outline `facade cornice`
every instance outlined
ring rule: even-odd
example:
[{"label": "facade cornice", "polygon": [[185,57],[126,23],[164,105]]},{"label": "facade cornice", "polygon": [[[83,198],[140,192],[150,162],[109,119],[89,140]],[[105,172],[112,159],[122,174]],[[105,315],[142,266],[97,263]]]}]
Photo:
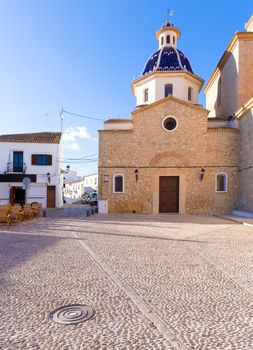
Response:
[{"label": "facade cornice", "polygon": [[207,92],[212,85],[215,80],[219,76],[220,72],[228,60],[232,53],[235,47],[239,40],[253,40],[253,32],[236,32],[228,46],[226,50],[219,61],[215,69],[204,88],[204,93],[208,93]]},{"label": "facade cornice", "polygon": [[248,22],[245,24],[245,30],[246,28],[247,32],[253,23],[253,15],[252,15]]},{"label": "facade cornice", "polygon": [[238,128],[224,127],[220,127],[216,126],[218,127],[211,127],[211,128],[209,127],[207,128],[208,132],[211,131],[219,131],[217,130],[228,131],[239,132],[239,129]]},{"label": "facade cornice", "polygon": [[253,96],[248,102],[239,109],[238,110],[235,114],[235,117],[239,119],[241,117],[249,110],[253,108]]},{"label": "facade cornice", "polygon": [[175,97],[171,95],[169,95],[169,96],[157,101],[150,104],[142,107],[135,110],[130,114],[135,115],[136,115],[148,109],[152,108],[156,106],[164,103],[167,101],[171,100],[176,102],[194,109],[201,110],[206,112],[206,115],[208,115],[210,111],[206,109],[199,105],[196,105],[192,103]]},{"label": "facade cornice", "polygon": [[137,79],[132,81],[132,90],[135,95],[134,85],[138,83],[143,81],[148,78],[152,78],[160,75],[164,76],[168,75],[173,77],[174,76],[182,76],[190,79],[197,80],[199,84],[199,91],[200,91],[203,85],[204,81],[203,79],[193,74],[188,71],[154,71],[138,78]]},{"label": "facade cornice", "polygon": [[170,31],[174,31],[177,35],[178,40],[179,39],[181,35],[181,33],[179,29],[176,27],[172,26],[170,27],[164,27],[160,29],[156,32],[156,39],[159,40],[159,36],[164,32]]}]

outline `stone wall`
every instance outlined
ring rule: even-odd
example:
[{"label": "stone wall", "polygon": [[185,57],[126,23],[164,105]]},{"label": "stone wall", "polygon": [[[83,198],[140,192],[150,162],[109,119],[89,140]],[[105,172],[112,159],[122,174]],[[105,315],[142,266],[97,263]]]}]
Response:
[{"label": "stone wall", "polygon": [[246,33],[250,36],[244,38],[240,40],[239,47],[239,71],[238,94],[238,108],[244,105],[253,95],[253,64],[252,66],[253,58],[253,33]]},{"label": "stone wall", "polygon": [[239,155],[239,177],[238,196],[238,200],[237,209],[244,211],[253,212],[253,150],[253,109],[250,109],[243,115],[239,118],[240,132]]},{"label": "stone wall", "polygon": [[[100,131],[99,168],[99,199],[109,199],[109,212],[122,212],[122,205],[128,212],[159,213],[159,176],[179,176],[180,180],[179,189],[179,213],[204,214],[231,212],[235,205],[236,198],[238,165],[237,150],[238,131],[234,129],[207,129],[207,117],[208,111],[191,103],[183,102],[171,96],[150,106],[137,110],[132,113],[134,128],[130,131]],[[226,172],[228,176],[228,193],[215,193],[215,176],[216,172]],[[177,130],[171,132],[165,132],[162,127],[162,120],[169,115],[174,116],[178,122]],[[114,174],[122,174],[124,178],[125,189],[124,193],[113,193],[113,178]],[[206,171],[203,181],[200,180],[200,172],[202,165]],[[109,175],[109,182],[104,182],[104,175]],[[136,182],[135,169],[138,168],[138,179]]]}]

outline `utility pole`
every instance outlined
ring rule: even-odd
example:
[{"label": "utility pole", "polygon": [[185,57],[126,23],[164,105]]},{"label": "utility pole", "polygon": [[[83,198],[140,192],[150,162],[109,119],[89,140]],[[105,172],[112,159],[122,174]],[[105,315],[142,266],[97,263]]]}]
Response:
[{"label": "utility pole", "polygon": [[63,108],[63,106],[60,110],[60,114],[61,124],[61,134],[63,131],[63,110],[64,112]]}]

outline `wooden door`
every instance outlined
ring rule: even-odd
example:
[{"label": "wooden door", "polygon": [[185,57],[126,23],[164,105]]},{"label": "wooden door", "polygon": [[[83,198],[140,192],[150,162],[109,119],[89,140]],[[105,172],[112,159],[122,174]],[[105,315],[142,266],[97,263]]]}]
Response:
[{"label": "wooden door", "polygon": [[55,208],[55,186],[47,186],[47,208]]},{"label": "wooden door", "polygon": [[162,213],[178,213],[179,211],[179,177],[177,176],[161,176],[159,179],[159,212]]},{"label": "wooden door", "polygon": [[10,203],[12,206],[15,202],[15,187],[11,187],[10,192]]}]

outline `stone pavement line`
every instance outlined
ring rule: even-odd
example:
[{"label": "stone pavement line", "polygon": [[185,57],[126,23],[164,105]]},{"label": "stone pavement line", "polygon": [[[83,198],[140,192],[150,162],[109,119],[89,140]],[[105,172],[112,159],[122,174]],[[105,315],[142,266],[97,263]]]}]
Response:
[{"label": "stone pavement line", "polygon": [[[198,249],[191,247],[188,246],[188,250],[189,249],[193,251],[197,254],[204,260],[209,264],[219,271],[225,276],[230,279],[236,284],[249,294],[253,296],[253,289],[249,286],[246,284],[242,282],[233,274],[225,271],[217,264],[210,259],[205,256],[205,254],[201,253]],[[185,243],[185,245],[189,245],[187,244]]]},{"label": "stone pavement line", "polygon": [[222,218],[228,221],[230,221],[246,226],[253,227],[253,224],[252,223],[248,223],[246,222],[247,218],[245,217],[246,218],[240,217],[234,217],[236,218],[229,217],[225,215],[224,216],[220,215],[214,215],[215,217]]},{"label": "stone pavement line", "polygon": [[177,350],[187,350],[185,346],[177,340],[168,328],[166,324],[161,320],[155,312],[153,312],[149,305],[148,305],[128,286],[121,280],[109,266],[94,250],[90,248],[88,244],[84,243],[84,241],[80,241],[79,238],[75,232],[71,231],[72,235],[76,238],[81,245],[84,250],[92,257],[103,271],[107,273],[107,274],[116,284],[119,288],[125,292],[125,293],[140,310],[154,325],[168,342]]}]

